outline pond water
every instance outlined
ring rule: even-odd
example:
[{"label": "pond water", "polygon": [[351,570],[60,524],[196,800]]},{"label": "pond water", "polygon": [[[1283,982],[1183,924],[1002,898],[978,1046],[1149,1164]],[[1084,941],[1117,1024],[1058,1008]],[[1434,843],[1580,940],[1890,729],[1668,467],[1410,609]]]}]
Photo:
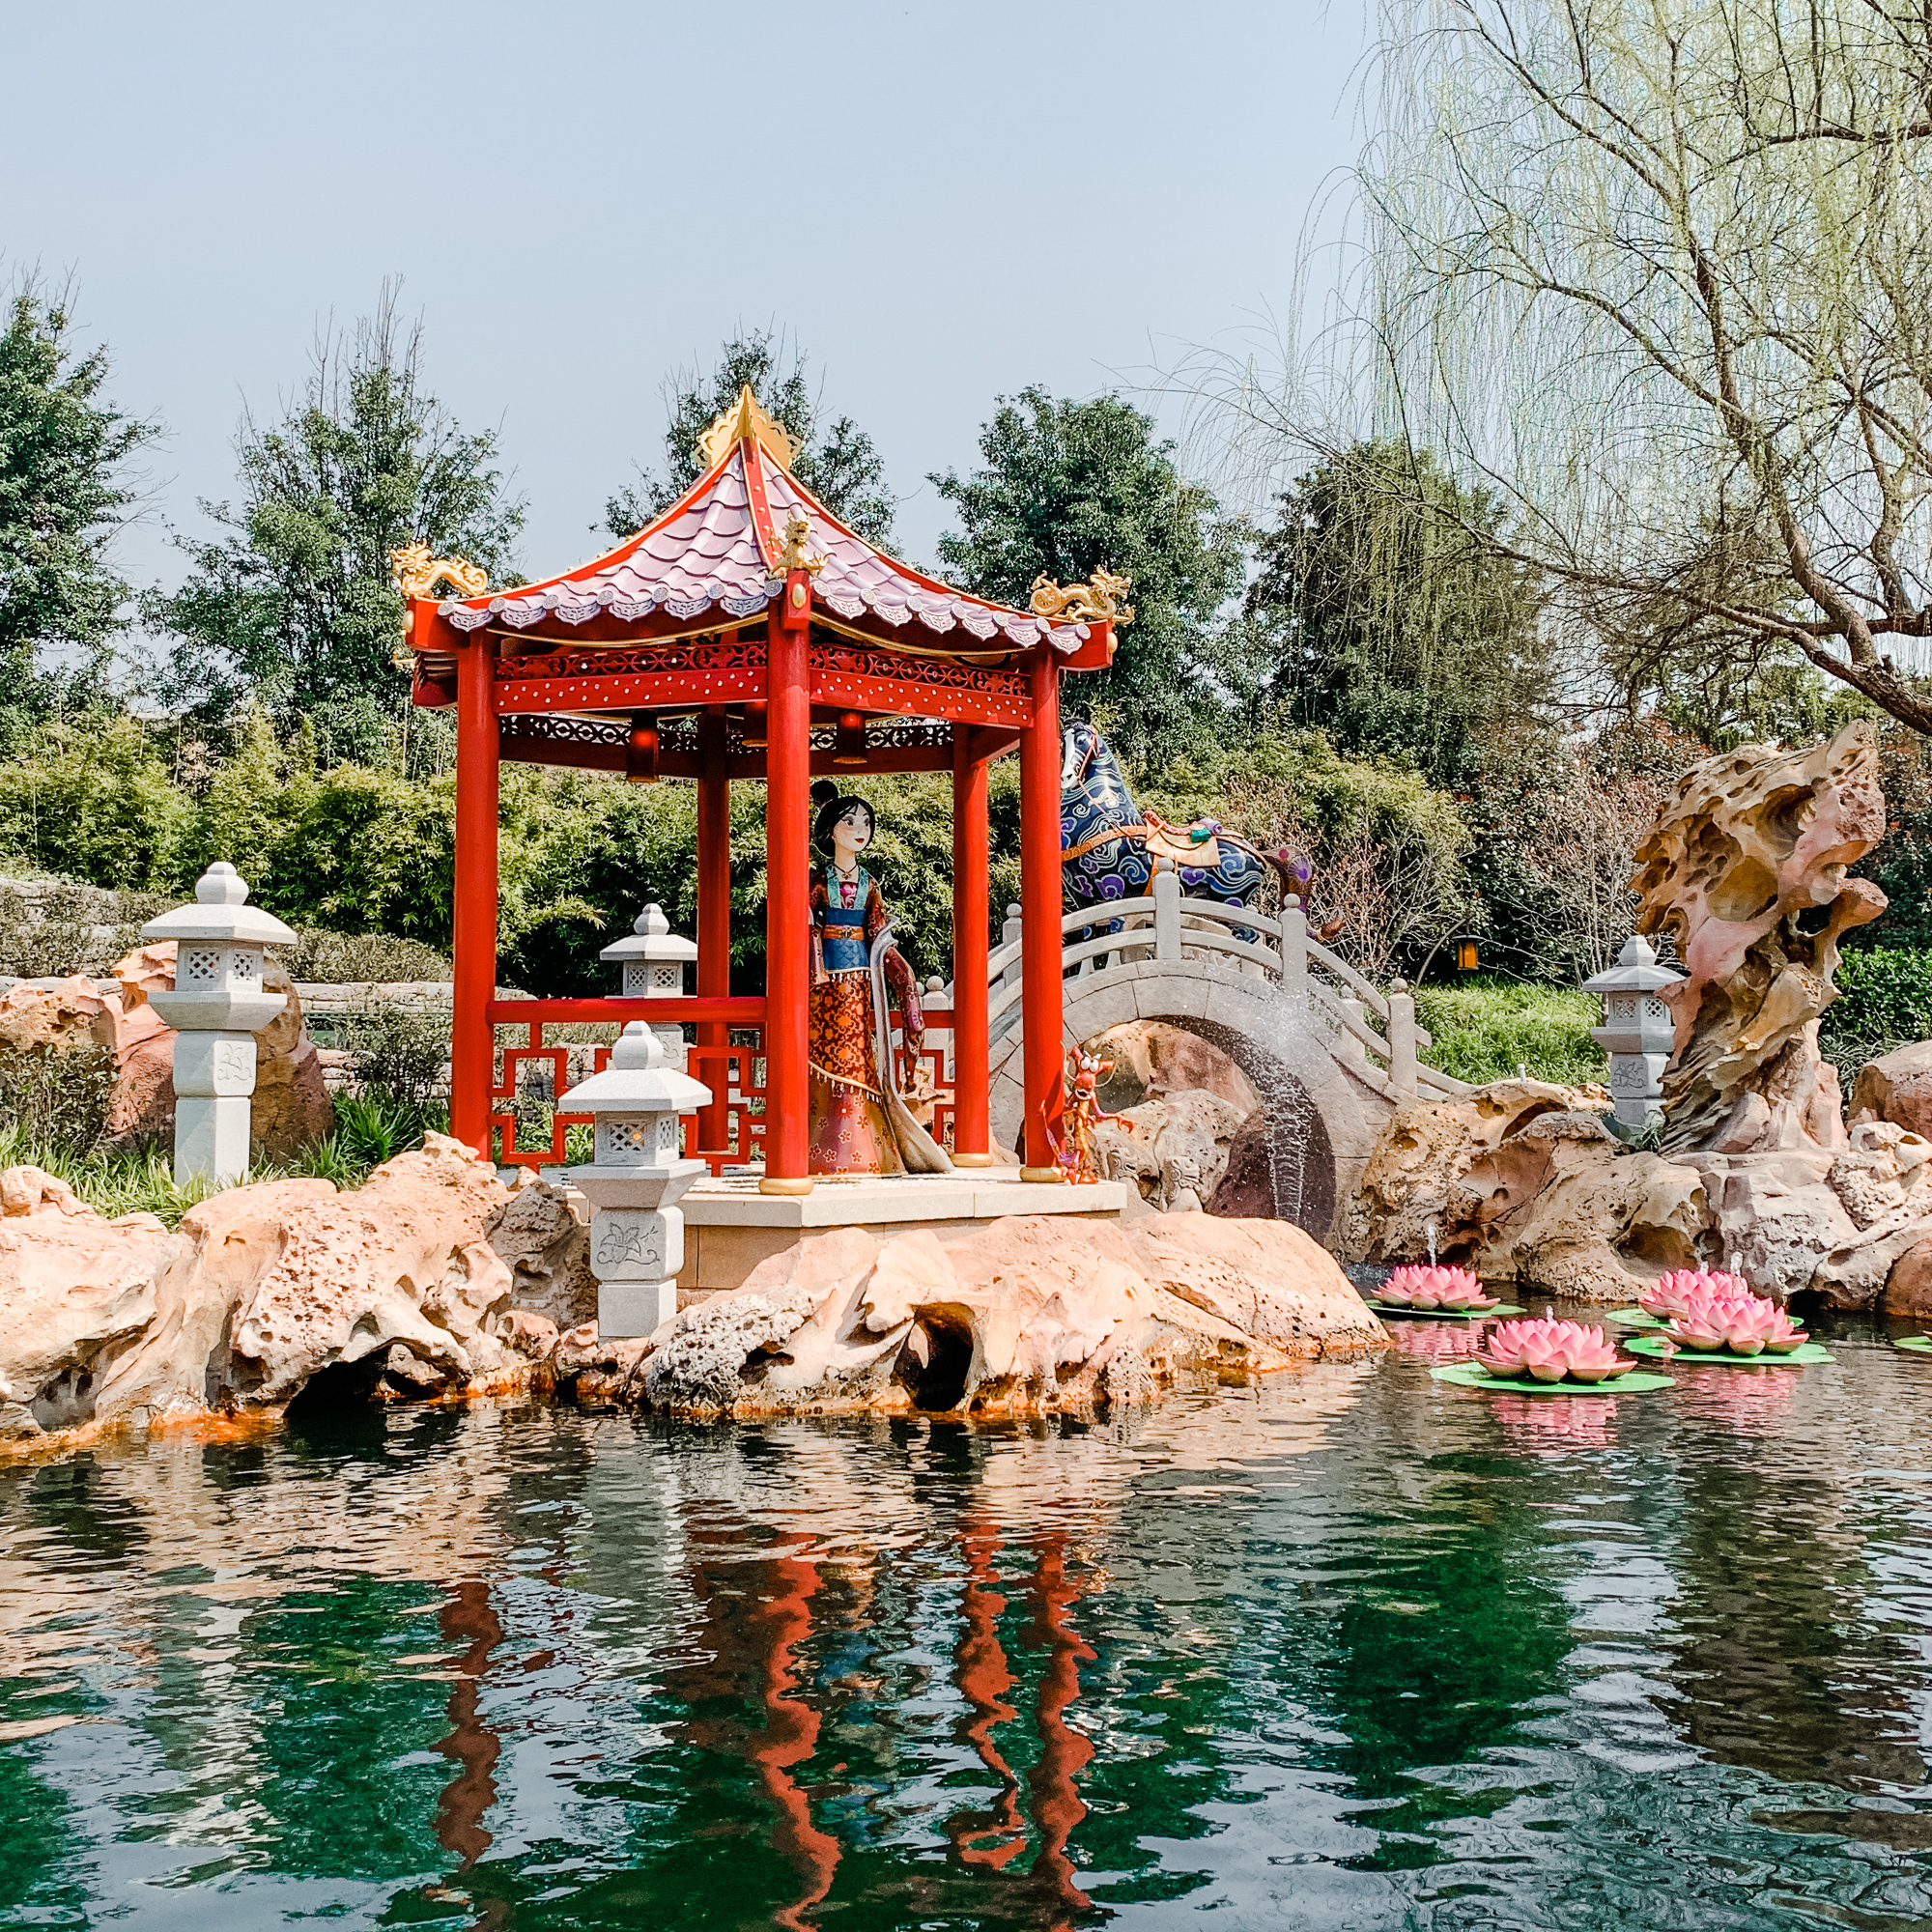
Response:
[{"label": "pond water", "polygon": [[1135,1420],[1006,1427],[874,1420],[692,1428],[531,1402],[317,1417],[217,1440],[171,1436],[0,1474],[0,1925],[237,1930],[298,1922],[535,1928],[1181,1925],[1249,1928],[1932,1926],[1932,1357],[1893,1353],[1871,1328],[1839,1329],[1831,1367],[1683,1370],[1674,1389],[1615,1399],[1484,1395],[1429,1381],[1430,1359],[1469,1338],[1410,1323],[1395,1355],[1178,1395]]}]

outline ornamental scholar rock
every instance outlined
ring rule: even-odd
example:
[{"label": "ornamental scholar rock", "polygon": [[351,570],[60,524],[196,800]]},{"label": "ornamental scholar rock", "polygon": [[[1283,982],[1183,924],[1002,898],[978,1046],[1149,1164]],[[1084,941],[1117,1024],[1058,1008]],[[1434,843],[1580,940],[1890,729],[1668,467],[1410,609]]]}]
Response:
[{"label": "ornamental scholar rock", "polygon": [[1248,1374],[1284,1368],[1300,1359],[1386,1348],[1387,1336],[1330,1257],[1304,1232],[1285,1222],[1237,1221],[1190,1212],[1097,1226],[1073,1217],[1010,1217],[947,1246],[928,1229],[883,1239],[861,1228],[811,1237],[760,1264],[741,1287],[686,1309],[651,1338],[621,1385],[583,1337],[596,1391],[682,1414],[817,1412],[859,1409],[1034,1413],[1098,1401],[1139,1401],[1188,1369]]},{"label": "ornamental scholar rock", "polygon": [[1882,837],[1886,823],[1872,728],[1862,720],[1846,724],[1830,743],[1798,752],[1754,746],[1704,761],[1686,773],[1637,854],[1638,931],[1670,935],[1688,977],[1659,992],[1676,1019],[1672,1057],[1663,1078],[1663,1151],[1741,1155],[1772,1151],[1834,1150],[1845,1143],[1837,1076],[1822,1060],[1817,1043],[1819,1016],[1837,995],[1833,982],[1841,934],[1882,914],[1887,900],[1875,885],[1845,874]]}]

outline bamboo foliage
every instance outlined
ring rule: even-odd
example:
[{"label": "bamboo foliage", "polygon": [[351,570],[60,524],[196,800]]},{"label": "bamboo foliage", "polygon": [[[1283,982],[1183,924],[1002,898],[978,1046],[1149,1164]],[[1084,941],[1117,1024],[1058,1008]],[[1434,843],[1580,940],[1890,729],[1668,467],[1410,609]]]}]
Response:
[{"label": "bamboo foliage", "polygon": [[1932,440],[1932,13],[1833,0],[1383,0],[1379,128],[1358,172],[1364,267],[1346,373],[1371,382],[1377,430],[1443,454],[1457,473],[1493,488],[1510,508],[1506,549],[1549,575],[1596,628],[1672,606],[1691,624],[1784,642],[1919,730],[1932,729],[1932,703],[1915,679],[1927,635]]}]

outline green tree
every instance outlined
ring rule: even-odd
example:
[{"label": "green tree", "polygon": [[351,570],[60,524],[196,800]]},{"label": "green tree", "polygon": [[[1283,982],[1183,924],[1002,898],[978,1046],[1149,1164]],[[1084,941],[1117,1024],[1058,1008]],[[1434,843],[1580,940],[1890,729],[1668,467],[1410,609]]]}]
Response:
[{"label": "green tree", "polygon": [[408,699],[407,676],[392,664],[402,608],[390,579],[390,552],[419,537],[439,554],[460,554],[502,581],[525,507],[505,491],[495,432],[466,433],[426,388],[419,326],[404,327],[387,284],[373,317],[320,344],[302,394],[278,424],[266,427],[244,413],[237,443],[242,496],[240,506],[203,504],[228,534],[190,548],[194,568],[179,593],[154,602],[154,613],[177,640],[160,684],[164,700],[220,711],[248,690],[281,720],[303,715],[315,724],[326,764],[345,757],[379,763],[389,753],[395,720]]},{"label": "green tree", "polygon": [[614,537],[629,537],[669,507],[706,469],[697,444],[704,430],[751,386],[762,407],[789,434],[798,452],[793,473],[837,517],[874,545],[890,548],[895,500],[886,486],[884,462],[870,437],[846,414],[827,419],[818,393],[808,384],[804,355],[786,355],[783,341],[771,330],[759,330],[728,339],[708,378],[696,367],[676,373],[664,387],[668,422],[664,440],[664,467],[659,472],[639,471],[639,482],[619,488],[606,505],[607,527]]},{"label": "green tree", "polygon": [[1382,121],[1358,168],[1367,275],[1353,379],[1375,371],[1383,421],[1400,420],[1462,474],[1485,476],[1510,502],[1508,542],[1567,600],[1674,603],[1685,616],[1773,639],[1918,731],[1932,732],[1932,693],[1916,673],[1917,642],[1932,636],[1926,496],[1932,473],[1932,14],[1847,0],[1791,8],[1763,0],[1381,0]]},{"label": "green tree", "polygon": [[1121,630],[1114,666],[1081,677],[1077,692],[1119,753],[1137,763],[1211,735],[1226,724],[1237,666],[1223,610],[1242,586],[1244,531],[1207,490],[1182,478],[1151,419],[1112,393],[1084,403],[1056,398],[1037,386],[1000,400],[979,441],[984,467],[968,477],[950,470],[928,478],[954,509],[964,529],[939,538],[940,558],[965,588],[1025,609],[1035,578],[1043,574],[1063,583],[1083,581],[1100,566],[1131,577],[1134,621]]},{"label": "green tree", "polygon": [[154,740],[131,717],[92,711],[43,727],[24,753],[0,764],[0,852],[44,870],[107,887],[160,892],[178,890],[184,883],[184,852],[195,816],[194,802],[177,785]]},{"label": "green tree", "polygon": [[126,626],[130,587],[108,566],[107,549],[136,498],[125,472],[128,459],[159,434],[156,425],[128,417],[103,399],[109,364],[105,348],[78,349],[67,294],[50,294],[28,278],[15,284],[0,342],[0,720],[11,714],[13,724],[103,691],[113,640]]},{"label": "green tree", "polygon": [[1488,493],[1461,489],[1429,456],[1384,440],[1359,443],[1306,472],[1280,499],[1278,525],[1258,545],[1261,567],[1245,601],[1261,664],[1257,696],[1285,723],[1322,729],[1347,753],[1406,753],[1438,783],[1454,780],[1483,729],[1498,719],[1530,714],[1549,697],[1548,651],[1537,626],[1534,585],[1524,571],[1481,540],[1500,525],[1500,506]]}]

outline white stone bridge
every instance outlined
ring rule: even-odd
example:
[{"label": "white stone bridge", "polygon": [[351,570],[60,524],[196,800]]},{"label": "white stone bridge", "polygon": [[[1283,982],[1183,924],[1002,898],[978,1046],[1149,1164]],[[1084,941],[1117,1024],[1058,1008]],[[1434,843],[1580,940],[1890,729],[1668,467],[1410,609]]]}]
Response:
[{"label": "white stone bridge", "polygon": [[[1470,1087],[1420,1063],[1431,1037],[1416,1024],[1413,999],[1400,980],[1385,994],[1307,933],[1304,914],[1292,898],[1279,919],[1182,894],[1178,874],[1156,873],[1151,896],[1065,914],[1064,1043],[1068,1049],[1126,1021],[1159,1021],[1193,1033],[1228,1052],[1253,1083],[1267,1108],[1277,1212],[1324,1237],[1336,1204],[1351,1194],[1381,1124],[1395,1109],[1421,1097],[1465,1094]],[[1020,926],[1016,908],[1010,908],[1002,945],[990,955],[991,1120],[994,1132],[1008,1147],[1017,1144],[1023,1107],[1021,1078]],[[1099,929],[1118,920],[1118,933]]]}]

